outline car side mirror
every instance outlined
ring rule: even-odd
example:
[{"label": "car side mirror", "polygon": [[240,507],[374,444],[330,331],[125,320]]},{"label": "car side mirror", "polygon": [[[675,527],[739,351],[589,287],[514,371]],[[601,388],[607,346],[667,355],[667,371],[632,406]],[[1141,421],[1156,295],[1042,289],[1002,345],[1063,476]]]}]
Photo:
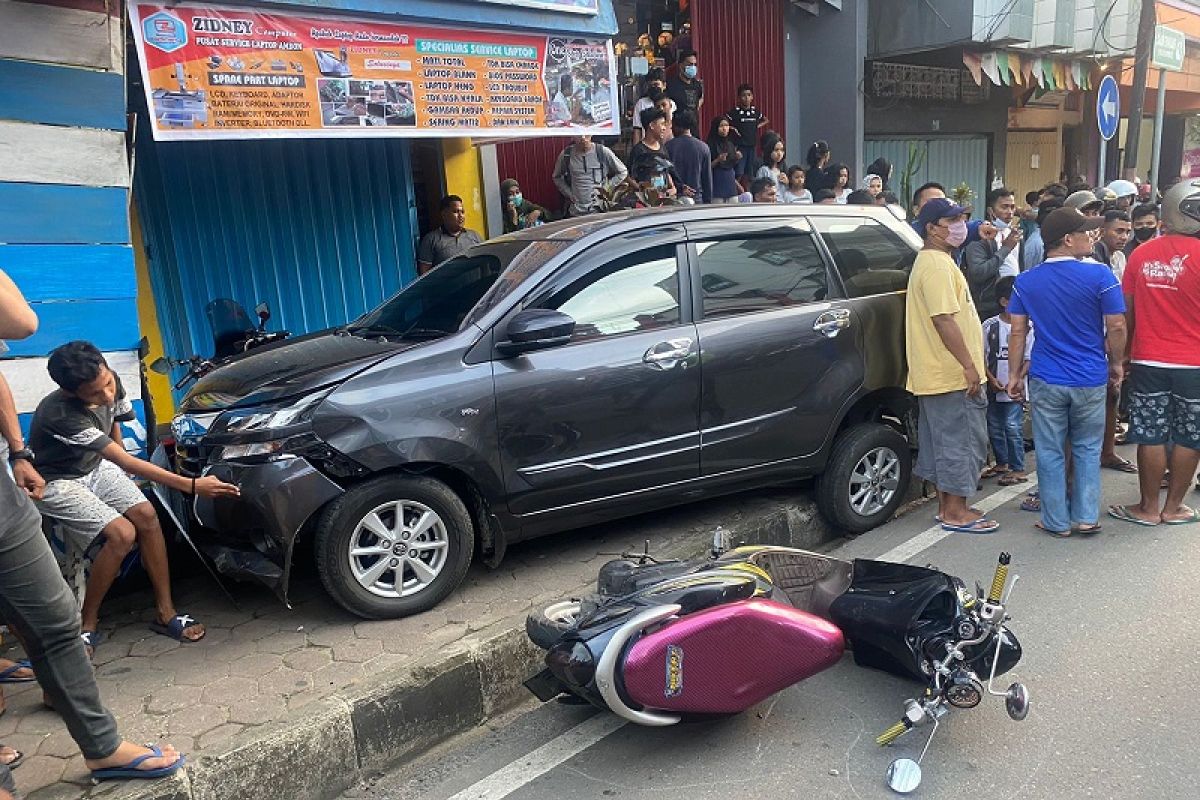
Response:
[{"label": "car side mirror", "polygon": [[506,356],[514,356],[519,354],[561,346],[569,342],[576,326],[575,320],[568,315],[559,311],[544,309],[527,309],[514,316],[505,329],[507,340],[497,343],[497,349]]}]

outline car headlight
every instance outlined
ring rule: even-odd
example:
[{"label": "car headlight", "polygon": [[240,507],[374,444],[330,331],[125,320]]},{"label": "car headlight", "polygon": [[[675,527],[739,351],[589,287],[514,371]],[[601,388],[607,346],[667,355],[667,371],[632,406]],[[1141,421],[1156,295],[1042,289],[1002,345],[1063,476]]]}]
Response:
[{"label": "car headlight", "polygon": [[214,425],[212,433],[223,436],[257,434],[256,439],[269,438],[275,434],[289,432],[302,426],[309,422],[315,409],[326,396],[326,391],[277,404],[241,409],[232,409],[221,416]]}]

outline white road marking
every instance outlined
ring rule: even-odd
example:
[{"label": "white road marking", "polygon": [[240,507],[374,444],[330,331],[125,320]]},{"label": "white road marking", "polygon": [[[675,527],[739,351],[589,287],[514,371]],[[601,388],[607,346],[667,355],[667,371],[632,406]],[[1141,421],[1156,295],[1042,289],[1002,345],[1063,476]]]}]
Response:
[{"label": "white road marking", "polygon": [[[953,532],[943,530],[940,524],[936,524],[879,556],[878,560],[884,561],[905,562],[945,538],[951,536]],[[1007,502],[1037,487],[1037,478],[1031,475],[1027,483],[1002,488],[974,505],[986,514]],[[922,509],[918,509],[912,513],[922,513]]]},{"label": "white road marking", "polygon": [[500,800],[605,738],[629,723],[613,714],[599,713],[482,780],[453,795],[449,800]]}]

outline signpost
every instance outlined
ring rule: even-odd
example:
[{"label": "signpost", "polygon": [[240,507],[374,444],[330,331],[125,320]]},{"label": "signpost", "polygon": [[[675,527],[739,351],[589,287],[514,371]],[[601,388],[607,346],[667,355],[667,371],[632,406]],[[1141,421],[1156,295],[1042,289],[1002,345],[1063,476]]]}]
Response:
[{"label": "signpost", "polygon": [[1152,185],[1161,185],[1159,171],[1164,109],[1166,98],[1166,72],[1171,71],[1182,71],[1186,52],[1186,38],[1185,33],[1159,24],[1155,29],[1155,34],[1152,51],[1151,65],[1158,68],[1158,85],[1154,124],[1151,179]]},{"label": "signpost", "polygon": [[1107,143],[1116,134],[1120,117],[1120,107],[1119,94],[1115,79],[1110,75],[1105,75],[1101,82],[1097,93],[1096,110],[1098,131],[1102,139],[1100,148],[1099,161],[1098,184],[1103,185],[1106,181],[1105,175]]}]

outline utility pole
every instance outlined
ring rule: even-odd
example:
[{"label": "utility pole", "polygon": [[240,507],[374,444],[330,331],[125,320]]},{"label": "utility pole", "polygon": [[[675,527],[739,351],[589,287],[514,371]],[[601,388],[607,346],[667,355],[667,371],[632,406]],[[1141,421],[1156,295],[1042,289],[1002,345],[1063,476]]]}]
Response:
[{"label": "utility pole", "polygon": [[1123,163],[1122,178],[1131,181],[1135,177],[1140,133],[1144,104],[1144,98],[1156,24],[1155,0],[1141,0],[1141,4],[1135,54],[1135,65]]}]

